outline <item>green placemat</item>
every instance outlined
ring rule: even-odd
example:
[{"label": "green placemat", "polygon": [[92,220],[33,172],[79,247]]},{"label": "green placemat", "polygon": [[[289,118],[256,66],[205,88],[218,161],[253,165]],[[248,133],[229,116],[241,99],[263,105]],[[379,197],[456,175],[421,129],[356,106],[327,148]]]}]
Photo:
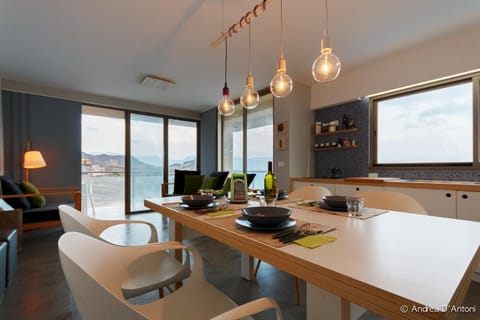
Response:
[{"label": "green placemat", "polygon": [[334,237],[319,234],[317,235],[313,235],[302,238],[294,241],[295,243],[305,247],[310,248],[312,249],[326,244],[332,242],[336,240],[336,238]]}]

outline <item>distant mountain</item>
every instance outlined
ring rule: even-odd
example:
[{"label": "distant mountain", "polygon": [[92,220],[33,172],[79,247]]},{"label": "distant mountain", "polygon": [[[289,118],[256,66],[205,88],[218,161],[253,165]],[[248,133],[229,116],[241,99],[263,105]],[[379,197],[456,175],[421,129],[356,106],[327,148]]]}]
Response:
[{"label": "distant mountain", "polygon": [[[95,171],[96,170],[101,171],[123,171],[125,168],[125,157],[121,155],[113,155],[103,154],[95,155],[82,152],[82,159],[86,159],[91,165],[96,167]],[[163,166],[154,166],[139,160],[133,156],[131,159],[131,168],[133,172],[139,173],[144,172],[149,175],[154,172],[163,172]]]},{"label": "distant mountain", "polygon": [[110,162],[116,161],[119,164],[117,165],[121,165],[125,166],[125,157],[122,155],[115,155],[101,154],[95,155],[83,152],[82,153],[82,159],[87,159],[89,160],[91,164],[98,165],[104,165]]}]

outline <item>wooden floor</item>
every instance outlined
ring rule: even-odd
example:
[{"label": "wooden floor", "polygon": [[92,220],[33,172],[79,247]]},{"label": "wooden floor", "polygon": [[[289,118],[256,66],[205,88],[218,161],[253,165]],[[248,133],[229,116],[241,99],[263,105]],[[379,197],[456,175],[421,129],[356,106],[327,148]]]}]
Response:
[{"label": "wooden floor", "polygon": [[[23,241],[23,252],[19,255],[18,272],[13,286],[8,289],[3,302],[0,306],[0,319],[26,319],[30,320],[39,319],[45,320],[52,319],[81,319],[72,302],[71,296],[60,266],[56,242],[63,232],[61,227],[50,228],[26,232]],[[294,281],[293,277],[266,264],[262,264],[258,274],[258,281],[246,281],[239,276],[240,270],[240,254],[236,251],[205,236],[194,239],[189,243],[197,248],[202,255],[208,280],[238,303],[243,303],[258,297],[265,296],[273,297],[280,304],[285,319],[305,319],[305,283],[301,280],[301,305],[295,305]],[[472,283],[464,305],[476,305],[478,310],[474,313],[459,314],[457,318],[463,320],[480,319],[480,284]],[[132,216],[133,219],[146,220],[155,224],[159,232],[159,239],[167,240],[167,229],[165,221],[157,214],[153,213]],[[366,313],[361,319],[366,320],[383,319],[370,313]],[[254,319],[272,319],[271,314],[260,314]],[[124,218],[116,216],[107,218]]]}]

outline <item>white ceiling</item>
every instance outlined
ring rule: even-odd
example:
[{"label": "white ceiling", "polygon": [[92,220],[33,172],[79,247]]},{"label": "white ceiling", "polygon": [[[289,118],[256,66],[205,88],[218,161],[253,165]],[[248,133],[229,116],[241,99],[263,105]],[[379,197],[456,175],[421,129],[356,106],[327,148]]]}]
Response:
[{"label": "white ceiling", "polygon": [[[37,85],[58,88],[195,111],[203,111],[214,107],[220,98],[224,80],[224,45],[211,49],[210,44],[221,34],[221,0],[81,0],[0,0],[0,78]],[[420,44],[427,39],[440,36],[480,21],[480,0],[329,0],[329,30],[334,51],[342,60],[342,74],[372,60],[405,48]],[[287,72],[294,80],[309,85],[314,85],[311,75],[311,65],[319,53],[319,45],[323,30],[323,0],[284,0],[285,55],[287,60]],[[270,7],[252,22],[253,74],[256,88],[266,88],[276,70],[279,56],[279,0],[274,0]],[[248,30],[244,29],[228,41],[228,82],[232,97],[238,97],[244,88],[247,71]],[[225,27],[236,22],[260,0],[225,0]],[[143,87],[138,84],[145,74],[155,74],[174,80],[177,84],[166,90]]]}]

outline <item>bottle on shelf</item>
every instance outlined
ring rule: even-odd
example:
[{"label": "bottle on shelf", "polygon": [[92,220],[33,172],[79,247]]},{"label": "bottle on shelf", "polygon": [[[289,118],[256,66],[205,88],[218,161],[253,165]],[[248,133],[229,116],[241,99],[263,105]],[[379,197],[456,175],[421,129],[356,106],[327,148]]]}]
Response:
[{"label": "bottle on shelf", "polygon": [[268,161],[268,171],[265,176],[264,179],[264,192],[265,200],[267,204],[270,204],[276,200],[278,191],[277,188],[276,181],[276,177],[272,169],[272,161]]}]

